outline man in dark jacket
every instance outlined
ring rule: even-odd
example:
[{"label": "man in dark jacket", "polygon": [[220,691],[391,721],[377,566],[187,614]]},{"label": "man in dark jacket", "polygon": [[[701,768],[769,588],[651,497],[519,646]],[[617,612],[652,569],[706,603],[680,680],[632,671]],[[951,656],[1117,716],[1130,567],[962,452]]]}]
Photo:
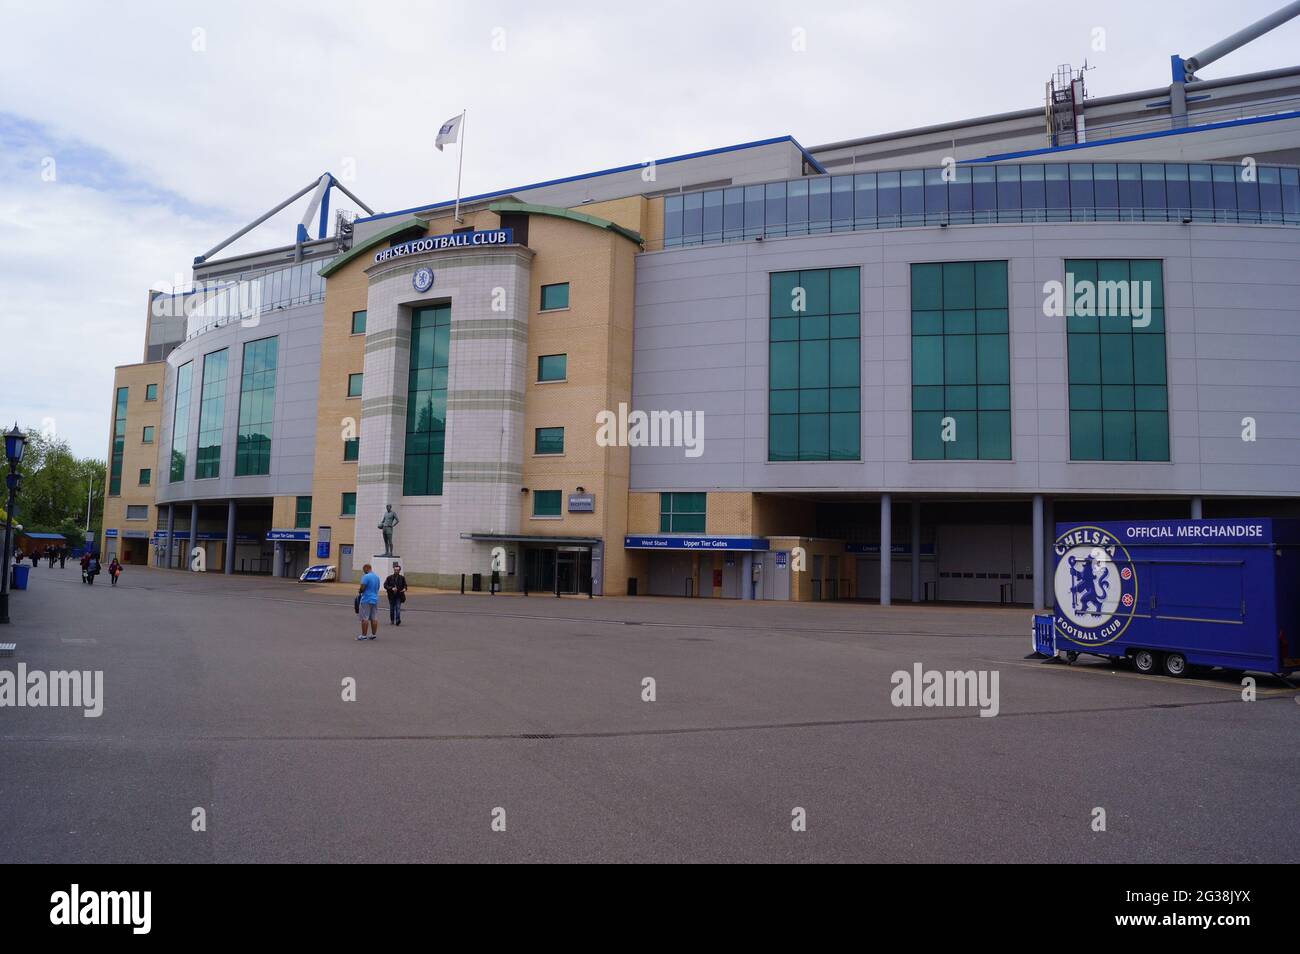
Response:
[{"label": "man in dark jacket", "polygon": [[390,614],[390,622],[396,626],[401,626],[401,606],[406,597],[407,583],[401,572],[401,564],[393,564],[393,571],[385,580],[383,585],[388,599]]}]

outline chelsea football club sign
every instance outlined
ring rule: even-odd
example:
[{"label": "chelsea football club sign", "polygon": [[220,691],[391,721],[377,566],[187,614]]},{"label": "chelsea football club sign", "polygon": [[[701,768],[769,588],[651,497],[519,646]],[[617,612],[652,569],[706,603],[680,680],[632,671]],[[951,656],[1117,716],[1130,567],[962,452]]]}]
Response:
[{"label": "chelsea football club sign", "polygon": [[513,230],[509,228],[491,230],[456,232],[446,235],[427,236],[399,244],[376,252],[373,259],[376,264],[411,255],[457,248],[472,248],[501,246],[513,244]]},{"label": "chelsea football club sign", "polygon": [[1113,534],[1099,527],[1086,525],[1072,528],[1058,537],[1054,549],[1058,560],[1054,580],[1057,626],[1066,637],[1080,644],[1101,645],[1117,639],[1129,625],[1136,609],[1138,587],[1137,570],[1128,551]]}]

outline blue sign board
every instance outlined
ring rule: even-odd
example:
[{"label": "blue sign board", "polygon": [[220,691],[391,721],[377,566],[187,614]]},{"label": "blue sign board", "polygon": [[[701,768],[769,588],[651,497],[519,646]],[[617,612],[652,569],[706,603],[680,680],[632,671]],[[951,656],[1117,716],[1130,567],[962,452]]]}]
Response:
[{"label": "blue sign board", "polygon": [[513,244],[513,230],[508,228],[490,230],[462,232],[455,232],[447,235],[427,236],[381,250],[375,254],[374,260],[376,264],[411,255],[454,248],[466,248],[500,246]]},{"label": "blue sign board", "polygon": [[318,541],[316,552],[317,559],[328,559],[330,555],[331,542],[327,540]]},{"label": "blue sign board", "polygon": [[106,529],[104,532],[106,538],[114,538],[118,536],[118,529]]},{"label": "blue sign board", "polygon": [[770,547],[768,539],[748,537],[656,535],[652,536],[630,535],[625,537],[625,549],[693,550],[710,550],[768,551]]},{"label": "blue sign board", "polygon": [[269,541],[290,541],[305,542],[310,540],[310,531],[305,529],[301,530],[273,529],[267,532],[266,539]]}]

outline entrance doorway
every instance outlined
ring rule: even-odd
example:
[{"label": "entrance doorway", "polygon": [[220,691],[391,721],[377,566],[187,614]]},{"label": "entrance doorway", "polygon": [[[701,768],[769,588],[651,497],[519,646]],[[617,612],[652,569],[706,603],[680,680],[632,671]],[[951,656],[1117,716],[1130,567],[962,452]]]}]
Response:
[{"label": "entrance doorway", "polygon": [[592,580],[591,552],[589,548],[560,546],[553,548],[525,548],[524,553],[525,584],[529,591],[557,592],[564,594],[584,594],[588,592]]}]

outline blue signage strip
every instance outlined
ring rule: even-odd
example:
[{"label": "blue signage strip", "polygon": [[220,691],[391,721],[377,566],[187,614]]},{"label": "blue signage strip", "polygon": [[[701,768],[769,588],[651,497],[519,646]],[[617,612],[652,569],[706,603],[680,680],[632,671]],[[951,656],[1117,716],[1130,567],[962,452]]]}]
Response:
[{"label": "blue signage strip", "polygon": [[513,230],[509,228],[453,233],[448,235],[428,236],[413,240],[376,252],[374,258],[376,264],[410,255],[456,248],[491,247],[513,244]]},{"label": "blue signage strip", "polygon": [[625,549],[694,550],[711,550],[766,551],[770,549],[769,541],[765,538],[656,535],[650,536],[630,535],[625,537]]},{"label": "blue signage strip", "polygon": [[[1091,525],[1075,523],[1058,523],[1056,527],[1058,543],[1073,531],[1100,531],[1111,534],[1122,544],[1201,545],[1217,543],[1239,545],[1264,545],[1291,542],[1285,528],[1277,534],[1272,518],[1231,518],[1227,519],[1175,520],[1128,522],[1100,522]],[[1063,549],[1058,545],[1058,553]]]},{"label": "blue signage strip", "polygon": [[266,539],[269,541],[290,541],[305,542],[310,540],[310,530],[298,530],[272,529],[267,532]]},{"label": "blue signage strip", "polygon": [[[880,543],[845,543],[845,554],[874,555],[880,555]],[[910,543],[892,543],[891,548],[891,555],[910,555],[911,551]],[[920,551],[921,555],[934,555],[934,543],[922,543]]]},{"label": "blue signage strip", "polygon": [[106,537],[109,538],[118,537],[118,529],[106,529],[104,532]]}]

